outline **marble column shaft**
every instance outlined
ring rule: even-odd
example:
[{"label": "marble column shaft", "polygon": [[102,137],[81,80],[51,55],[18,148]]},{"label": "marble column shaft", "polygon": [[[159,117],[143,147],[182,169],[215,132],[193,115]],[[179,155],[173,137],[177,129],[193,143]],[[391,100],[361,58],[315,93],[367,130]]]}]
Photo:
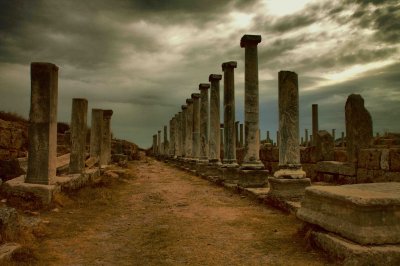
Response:
[{"label": "marble column shaft", "polygon": [[181,145],[181,155],[182,157],[186,157],[186,131],[187,109],[187,105],[182,105],[181,107],[182,111],[181,118],[181,125],[179,131],[180,129]]},{"label": "marble column shaft", "polygon": [[103,110],[99,109],[92,109],[91,122],[90,143],[90,157],[98,158],[100,161],[101,150],[102,146],[103,128]]},{"label": "marble column shaft", "polygon": [[71,150],[69,168],[69,173],[73,174],[76,173],[81,173],[85,170],[86,148],[87,120],[88,103],[87,99],[82,99],[74,98],[72,101],[71,128],[70,126],[71,134]]},{"label": "marble column shaft", "polygon": [[220,80],[222,79],[222,75],[212,74],[208,76],[211,83],[210,96],[210,127],[209,150],[209,161],[212,163],[220,163],[221,138],[220,127]]},{"label": "marble column shaft", "polygon": [[175,113],[175,120],[176,126],[175,126],[177,130],[176,129],[175,136],[175,145],[174,143],[175,149],[175,155],[178,157],[180,157],[182,153],[181,150],[181,131],[179,130],[181,127],[181,118],[178,112],[176,115]]},{"label": "marble column shaft", "polygon": [[57,113],[58,91],[58,68],[55,64],[35,62],[31,64],[31,102],[29,118],[29,125],[28,168],[25,182],[37,184],[49,184],[50,178],[55,177],[56,173],[57,147]]},{"label": "marble column shaft", "polygon": [[209,150],[208,129],[209,119],[209,110],[208,91],[211,85],[207,83],[203,83],[199,85],[200,95],[200,160],[203,162],[208,162]]},{"label": "marble column shaft", "polygon": [[193,156],[192,152],[193,138],[193,100],[191,99],[187,99],[186,102],[187,106],[186,123],[186,140],[185,144],[186,148],[186,158],[192,158]]},{"label": "marble column shaft", "polygon": [[192,147],[193,155],[192,153],[194,159],[199,159],[200,155],[200,94],[198,93],[194,93],[192,94],[193,104],[193,143]]},{"label": "marble column shaft", "polygon": [[224,156],[223,163],[237,165],[236,156],[236,140],[234,131],[235,129],[235,101],[234,70],[237,66],[237,62],[233,61],[222,63],[222,70],[224,73]]},{"label": "marble column shaft", "polygon": [[170,134],[169,151],[169,155],[172,156],[174,155],[174,147],[175,135],[175,131],[174,118],[172,118],[169,123]]},{"label": "marble column shaft", "polygon": [[164,127],[164,135],[163,133],[164,140],[163,155],[168,155],[168,148],[167,150],[169,142],[168,141],[168,134],[167,132],[168,128],[165,124]]},{"label": "marble column shaft", "polygon": [[241,39],[240,46],[245,49],[245,107],[244,105],[245,112],[244,116],[245,132],[245,153],[242,168],[257,169],[263,169],[264,167],[259,158],[260,141],[259,130],[259,93],[258,70],[258,54],[257,47],[261,40],[261,35],[244,35]]},{"label": "marble column shaft", "polygon": [[112,139],[111,132],[111,116],[113,115],[113,111],[111,110],[103,110],[103,128],[102,132],[103,136],[102,139],[102,144],[100,156],[100,164],[103,165],[108,165],[111,161],[111,137]]}]

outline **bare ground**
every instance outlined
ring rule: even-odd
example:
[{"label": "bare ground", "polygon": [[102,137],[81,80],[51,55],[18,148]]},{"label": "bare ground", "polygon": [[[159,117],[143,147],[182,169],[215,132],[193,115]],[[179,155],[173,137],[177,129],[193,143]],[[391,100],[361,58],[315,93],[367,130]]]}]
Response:
[{"label": "bare ground", "polygon": [[45,231],[45,235],[31,247],[32,253],[31,258],[20,258],[18,265],[30,264],[39,265],[326,265],[332,263],[320,253],[310,248],[303,236],[298,233],[301,223],[294,216],[284,214],[277,210],[260,204],[175,168],[149,158],[129,163],[129,175],[124,178],[112,179],[98,186],[84,189],[64,197],[60,201],[63,205],[58,212],[52,211],[42,213],[41,218],[49,222]]}]

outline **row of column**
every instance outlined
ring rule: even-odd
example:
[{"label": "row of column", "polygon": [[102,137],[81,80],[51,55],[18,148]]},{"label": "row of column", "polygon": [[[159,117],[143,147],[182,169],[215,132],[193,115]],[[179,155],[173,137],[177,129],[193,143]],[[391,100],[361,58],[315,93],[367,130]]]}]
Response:
[{"label": "row of column", "polygon": [[[36,184],[49,184],[51,178],[56,177],[57,151],[57,115],[58,93],[58,68],[55,64],[37,62],[31,64],[31,104],[30,111],[28,161],[28,167],[25,182]],[[71,149],[69,169],[69,173],[81,173],[85,170],[86,148],[87,120],[88,100],[76,98],[72,100],[71,128]],[[114,111],[110,110],[92,109],[92,116],[90,140],[90,156],[98,159],[100,165],[108,164],[111,160],[111,125],[110,120]]]}]

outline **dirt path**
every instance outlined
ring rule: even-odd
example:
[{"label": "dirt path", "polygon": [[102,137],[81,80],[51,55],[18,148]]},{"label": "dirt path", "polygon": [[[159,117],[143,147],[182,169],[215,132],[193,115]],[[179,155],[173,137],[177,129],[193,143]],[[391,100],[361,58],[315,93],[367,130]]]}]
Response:
[{"label": "dirt path", "polygon": [[131,177],[120,181],[94,188],[86,188],[69,197],[65,206],[58,212],[43,213],[41,218],[49,220],[47,228],[48,233],[35,248],[36,264],[41,265],[326,265],[330,263],[323,256],[310,249],[306,249],[307,243],[296,233],[300,224],[294,217],[266,207],[184,172],[147,157],[144,161],[134,162],[129,165]]}]

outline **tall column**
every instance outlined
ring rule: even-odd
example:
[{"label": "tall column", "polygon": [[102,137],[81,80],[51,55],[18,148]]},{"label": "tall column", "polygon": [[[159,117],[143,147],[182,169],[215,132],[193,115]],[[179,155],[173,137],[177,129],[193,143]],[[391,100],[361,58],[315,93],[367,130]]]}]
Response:
[{"label": "tall column", "polygon": [[221,149],[224,148],[224,130],[222,126],[220,129],[220,145]]},{"label": "tall column", "polygon": [[238,166],[236,159],[236,143],[234,131],[235,115],[234,78],[234,70],[237,66],[237,62],[233,61],[222,63],[222,70],[224,73],[224,156],[223,163],[226,165]]},{"label": "tall column", "polygon": [[278,178],[305,178],[305,173],[302,169],[300,161],[299,132],[299,107],[298,84],[297,74],[289,71],[279,71],[279,130],[280,134],[279,149],[279,170],[273,175]]},{"label": "tall column", "polygon": [[318,104],[312,104],[312,130],[313,140],[312,145],[315,146],[315,137],[317,134],[319,130],[318,121]]},{"label": "tall column", "polygon": [[279,129],[276,133],[276,143],[279,148],[280,146],[280,134]]},{"label": "tall column", "polygon": [[308,129],[305,129],[305,146],[308,146]]},{"label": "tall column", "polygon": [[169,123],[170,135],[169,149],[168,153],[170,157],[173,157],[174,155],[174,147],[175,135],[175,131],[174,118],[172,118]]},{"label": "tall column", "polygon": [[157,155],[161,155],[161,130],[158,130],[157,139]]},{"label": "tall column", "polygon": [[114,111],[110,110],[103,110],[103,125],[102,136],[103,134],[102,141],[102,145],[100,155],[100,164],[103,165],[108,165],[111,161],[111,117]]},{"label": "tall column", "polygon": [[27,173],[25,182],[37,184],[49,184],[49,179],[56,176],[57,138],[57,111],[58,89],[58,67],[50,63],[40,63],[31,63],[31,99],[29,131],[29,142],[28,165]]},{"label": "tall column", "polygon": [[209,159],[210,163],[216,164],[220,164],[221,137],[220,128],[220,80],[222,79],[222,75],[212,74],[208,76],[211,83],[210,96],[210,128],[209,151]]},{"label": "tall column", "polygon": [[71,150],[69,168],[69,173],[81,173],[85,170],[86,148],[87,120],[88,102],[86,99],[82,99],[74,98],[72,102],[71,127]]},{"label": "tall column", "polygon": [[208,90],[210,88],[210,84],[206,83],[203,83],[199,85],[200,95],[200,157],[200,161],[204,163],[208,162],[208,156],[209,152],[208,147],[209,143],[208,142],[208,127],[209,111]]},{"label": "tall column", "polygon": [[177,129],[175,133],[175,145],[174,143],[175,149],[175,154],[178,158],[179,157],[182,155],[181,146],[181,130],[180,132],[181,124],[181,118],[179,114],[180,113],[176,114],[175,114],[174,118],[175,118],[176,127]]},{"label": "tall column", "polygon": [[265,169],[259,158],[260,139],[259,132],[259,93],[258,70],[258,56],[257,47],[261,40],[261,35],[244,35],[241,39],[240,46],[245,48],[245,107],[244,105],[245,112],[244,116],[245,132],[245,154],[243,164],[241,165],[241,169]]},{"label": "tall column", "polygon": [[166,156],[168,155],[168,146],[169,148],[168,144],[169,146],[168,138],[168,134],[167,132],[168,128],[165,124],[164,126],[164,130],[163,134],[164,140],[163,155]]},{"label": "tall column", "polygon": [[186,148],[186,158],[192,158],[193,156],[192,146],[193,144],[193,100],[191,99],[186,99],[187,108],[186,121],[186,140],[185,144]]},{"label": "tall column", "polygon": [[342,147],[345,147],[345,135],[343,131],[341,134],[342,143],[341,144]]},{"label": "tall column", "polygon": [[191,98],[192,96],[193,102],[193,143],[192,148],[193,154],[192,154],[194,159],[199,159],[200,155],[200,94],[198,93],[192,93]]},{"label": "tall column", "polygon": [[97,158],[98,158],[100,164],[100,158],[102,145],[103,127],[103,110],[101,109],[92,109],[91,121],[90,142],[90,157]]},{"label": "tall column", "polygon": [[182,105],[181,107],[182,111],[181,118],[180,132],[181,144],[181,155],[182,157],[186,157],[186,128],[187,110],[187,105]]},{"label": "tall column", "polygon": [[335,143],[336,138],[335,133],[336,129],[332,129],[332,136]]},{"label": "tall column", "polygon": [[290,200],[300,200],[304,195],[306,187],[311,185],[309,178],[305,178],[306,174],[302,169],[300,161],[299,130],[299,107],[298,78],[296,72],[284,71],[280,71],[278,79],[279,83],[278,103],[279,107],[279,130],[280,134],[279,149],[279,170],[274,173],[274,177],[269,177],[268,180],[270,189],[266,197],[266,201],[279,202]]},{"label": "tall column", "polygon": [[270,131],[267,131],[267,135],[266,139],[267,143],[270,143]]},{"label": "tall column", "polygon": [[239,123],[241,122],[237,121],[235,123],[235,134],[236,144],[236,148],[239,148]]},{"label": "tall column", "polygon": [[153,156],[155,156],[157,152],[157,135],[155,135],[157,134],[153,135],[153,148],[152,146],[153,150],[152,148],[153,152]]}]

